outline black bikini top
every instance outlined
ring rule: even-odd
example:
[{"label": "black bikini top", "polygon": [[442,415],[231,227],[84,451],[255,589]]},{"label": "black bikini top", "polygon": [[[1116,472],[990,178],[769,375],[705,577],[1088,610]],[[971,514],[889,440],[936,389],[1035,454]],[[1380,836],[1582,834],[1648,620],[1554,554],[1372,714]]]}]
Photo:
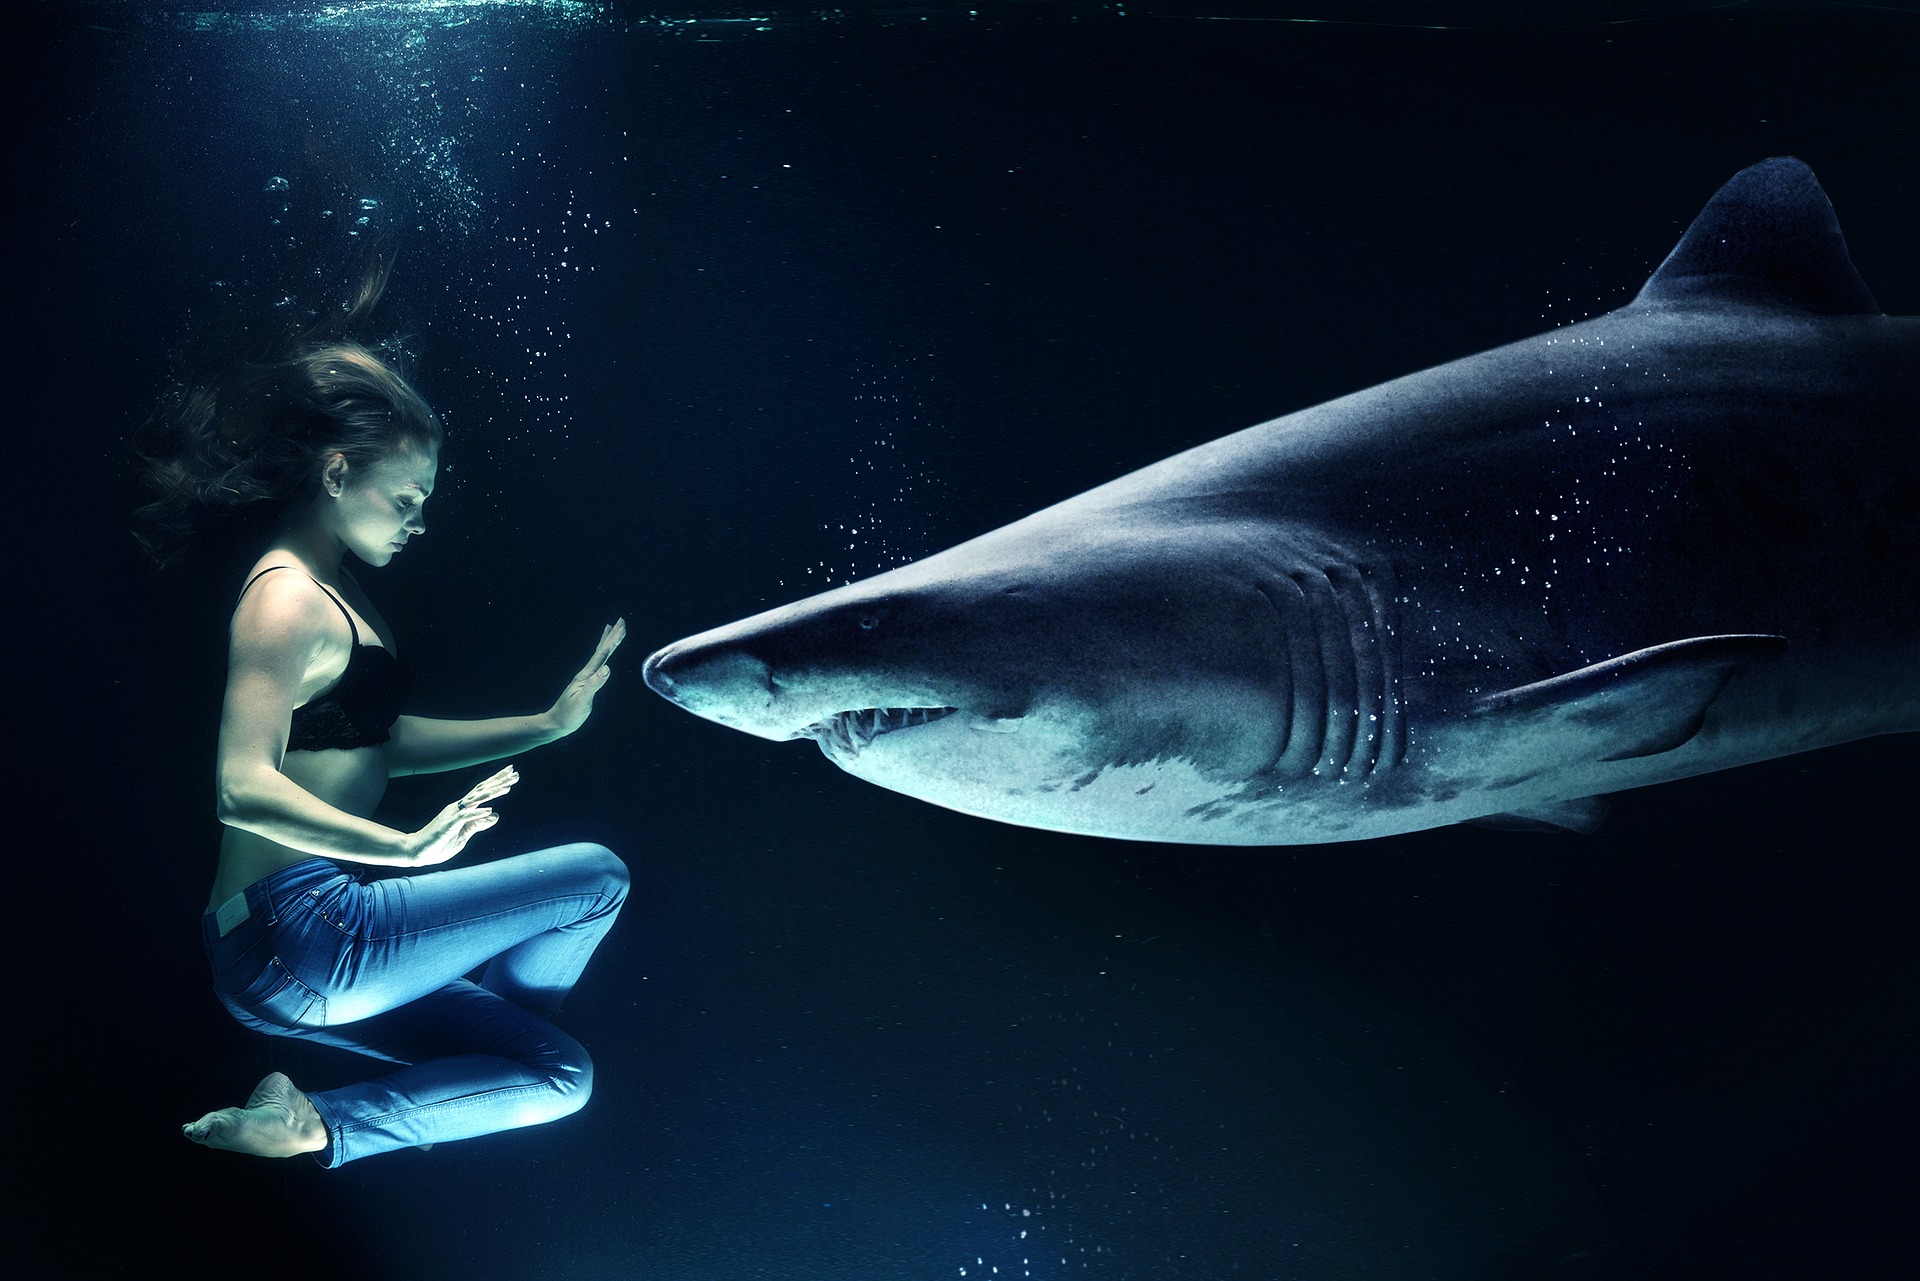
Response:
[{"label": "black bikini top", "polygon": [[[386,743],[410,686],[410,672],[404,660],[378,644],[360,644],[352,615],[341,600],[328,588],[314,580],[332,599],[348,623],[352,639],[349,661],[337,682],[326,691],[292,710],[287,751],[306,751],[374,746]],[[284,566],[271,566],[249,579],[241,594],[263,575]]]}]

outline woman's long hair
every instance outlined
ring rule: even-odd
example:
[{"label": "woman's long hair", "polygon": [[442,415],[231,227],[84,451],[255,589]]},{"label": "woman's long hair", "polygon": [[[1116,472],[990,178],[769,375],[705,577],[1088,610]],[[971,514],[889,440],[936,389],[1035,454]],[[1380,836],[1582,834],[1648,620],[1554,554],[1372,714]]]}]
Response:
[{"label": "woman's long hair", "polygon": [[150,498],[133,513],[135,536],[157,569],[164,568],[211,541],[265,536],[288,507],[317,494],[324,459],[337,452],[358,468],[405,448],[438,449],[443,434],[440,422],[403,373],[399,351],[371,347],[349,337],[377,303],[391,268],[391,257],[376,256],[327,337],[309,329],[251,349],[206,340],[186,358],[131,441],[142,487]]}]

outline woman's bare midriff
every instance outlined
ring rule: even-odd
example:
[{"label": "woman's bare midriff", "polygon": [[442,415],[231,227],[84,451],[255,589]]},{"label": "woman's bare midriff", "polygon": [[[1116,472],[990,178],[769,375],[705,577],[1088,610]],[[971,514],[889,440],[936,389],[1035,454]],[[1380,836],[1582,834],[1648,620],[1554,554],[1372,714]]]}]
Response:
[{"label": "woman's bare midriff", "polygon": [[[385,794],[388,778],[385,747],[286,752],[280,771],[293,782],[336,809],[369,819]],[[261,878],[314,856],[253,833],[229,826],[224,830],[217,872],[207,908],[213,910]]]}]

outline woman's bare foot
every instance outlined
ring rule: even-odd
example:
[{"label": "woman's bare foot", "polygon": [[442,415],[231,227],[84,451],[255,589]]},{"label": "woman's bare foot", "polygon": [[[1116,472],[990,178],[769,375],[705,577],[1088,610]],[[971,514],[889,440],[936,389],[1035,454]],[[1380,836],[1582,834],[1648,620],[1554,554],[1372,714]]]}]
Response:
[{"label": "woman's bare foot", "polygon": [[283,1074],[276,1071],[263,1078],[253,1091],[244,1107],[222,1108],[182,1127],[185,1137],[210,1147],[281,1158],[324,1149],[328,1138],[319,1114],[307,1097]]}]

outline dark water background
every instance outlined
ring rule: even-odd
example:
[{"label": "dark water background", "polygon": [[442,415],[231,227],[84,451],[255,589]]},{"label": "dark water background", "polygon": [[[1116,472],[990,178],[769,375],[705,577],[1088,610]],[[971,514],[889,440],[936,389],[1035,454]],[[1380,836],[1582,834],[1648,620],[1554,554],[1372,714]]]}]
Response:
[{"label": "dark water background", "polygon": [[[15,471],[17,833],[15,1213],[73,1274],[655,1279],[682,1281],[1731,1279],[1914,1276],[1914,740],[1879,740],[1625,796],[1593,839],[1445,830],[1346,847],[1217,850],[1121,844],[1018,830],[950,814],[856,782],[803,746],[774,746],[694,721],[643,689],[638,661],[651,646],[954,541],[1227,430],[1624,303],[1721,181],[1768,154],[1808,160],[1832,197],[1861,272],[1889,313],[1920,313],[1920,20],[1909,5],[1303,4],[1022,5],[759,10],[766,21],[663,23],[638,9],[371,9],[345,21],[125,4],[18,6],[11,24]],[[634,865],[637,894],[566,1016],[599,1065],[590,1109],[561,1124],[323,1171],[196,1150],[175,1129],[277,1066],[318,1087],[365,1074],[358,1061],[243,1033],[209,995],[194,931],[217,838],[208,784],[229,579],[148,580],[127,545],[119,446],[185,334],[301,257],[343,260],[362,214],[402,252],[386,312],[421,336],[423,384],[451,429],[429,537],[369,583],[421,675],[419,710],[462,716],[543,706],[618,612],[635,636],[587,731],[534,755],[479,858],[575,836],[606,840]],[[417,824],[463,786],[454,776],[396,786],[393,821]]]}]

